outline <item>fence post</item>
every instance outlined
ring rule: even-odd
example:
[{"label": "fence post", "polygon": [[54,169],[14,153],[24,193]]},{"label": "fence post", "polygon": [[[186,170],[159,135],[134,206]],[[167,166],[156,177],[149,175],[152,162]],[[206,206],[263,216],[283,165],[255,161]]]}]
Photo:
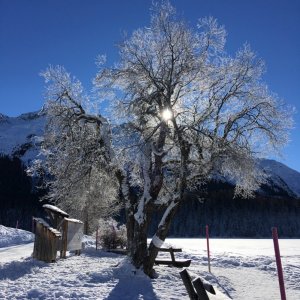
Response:
[{"label": "fence post", "polygon": [[16,225],[16,229],[18,229],[18,228],[19,223],[17,219]]},{"label": "fence post", "polygon": [[278,234],[277,229],[278,228],[274,227],[272,229],[272,235],[273,239],[274,247],[275,252],[277,269],[279,284],[280,288],[281,300],[286,300],[285,288],[284,283],[283,273],[281,261],[279,245],[278,240]]},{"label": "fence post", "polygon": [[209,227],[210,226],[206,225],[206,232],[207,248],[208,264],[208,269],[211,274],[210,256],[210,252],[209,243]]},{"label": "fence post", "polygon": [[98,248],[98,234],[99,226],[97,226],[96,233],[96,251]]}]

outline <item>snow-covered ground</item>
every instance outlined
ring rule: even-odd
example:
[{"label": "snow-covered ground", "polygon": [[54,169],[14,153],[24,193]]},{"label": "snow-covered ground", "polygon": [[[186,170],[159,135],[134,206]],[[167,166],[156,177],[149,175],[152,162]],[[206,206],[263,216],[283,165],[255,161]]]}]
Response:
[{"label": "snow-covered ground", "polygon": [[0,249],[3,247],[26,243],[31,242],[34,240],[34,235],[30,232],[14,228],[6,227],[2,225],[0,225]]},{"label": "snow-covered ground", "polygon": [[[201,270],[201,274],[212,282],[224,288],[223,292],[233,299],[247,300],[249,299],[280,300],[280,295],[274,251],[273,243],[273,239],[210,239],[211,263],[212,278],[210,279],[208,274],[203,271],[207,265],[206,243],[206,239],[169,239],[168,242],[183,248],[183,252],[182,257],[188,257],[192,259],[193,263],[190,269],[194,271]],[[300,300],[300,239],[280,239],[279,242],[281,254],[281,260],[283,266],[287,300]]]},{"label": "snow-covered ground", "polygon": [[[11,237],[12,247],[6,242],[4,247],[0,248],[0,299],[131,299],[189,299],[179,275],[180,269],[163,266],[155,266],[159,278],[151,280],[139,271],[135,271],[126,257],[100,250],[96,251],[92,240],[86,239],[86,247],[81,256],[76,256],[70,253],[67,259],[60,259],[55,263],[47,264],[31,258],[33,243],[23,244],[16,246],[16,241]],[[218,291],[216,296],[209,295],[211,300],[232,299],[247,300],[251,299],[280,300],[272,240],[226,239],[211,239],[210,243],[212,259],[211,263],[212,271],[211,275],[207,270],[206,243],[205,239],[169,239],[167,243],[183,248],[183,253],[176,253],[177,259],[192,259],[192,263],[188,270],[192,276],[199,276],[213,284]],[[300,300],[300,240],[280,240],[280,244],[287,296],[288,300]],[[8,234],[2,234],[6,232],[16,233],[16,229],[6,229],[2,226],[0,232],[0,240],[8,240]],[[18,235],[28,235],[29,233],[19,231]]]}]

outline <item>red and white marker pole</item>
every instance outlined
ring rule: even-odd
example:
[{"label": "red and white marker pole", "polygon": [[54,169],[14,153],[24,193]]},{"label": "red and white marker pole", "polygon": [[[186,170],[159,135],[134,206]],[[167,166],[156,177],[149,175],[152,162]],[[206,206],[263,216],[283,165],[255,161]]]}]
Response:
[{"label": "red and white marker pole", "polygon": [[279,284],[280,288],[281,300],[286,300],[285,288],[284,283],[283,272],[282,268],[280,252],[278,240],[278,234],[277,229],[278,228],[274,227],[272,229],[272,234],[274,246],[275,253],[276,259],[277,269]]},{"label": "red and white marker pole", "polygon": [[209,241],[209,227],[210,226],[206,225],[206,232],[207,248],[208,264],[208,269],[211,274],[210,258],[210,254]]}]

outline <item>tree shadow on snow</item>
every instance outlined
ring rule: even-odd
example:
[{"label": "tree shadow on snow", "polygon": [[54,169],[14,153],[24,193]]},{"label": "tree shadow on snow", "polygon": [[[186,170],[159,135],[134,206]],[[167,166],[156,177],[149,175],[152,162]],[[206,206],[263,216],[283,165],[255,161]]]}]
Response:
[{"label": "tree shadow on snow", "polygon": [[142,299],[147,300],[157,300],[159,299],[155,293],[154,293],[152,284],[150,279],[142,277],[135,277],[127,278],[129,277],[119,278],[119,281],[114,288],[110,293],[104,300],[115,300],[119,299],[126,300],[138,300]]},{"label": "tree shadow on snow", "polygon": [[[229,293],[234,292],[236,291],[236,290],[228,284],[228,279],[227,278],[223,276],[219,276],[219,280],[215,275],[215,282],[224,294],[228,296],[231,299],[233,299],[232,295]],[[227,284],[224,284],[224,280],[227,283]]]},{"label": "tree shadow on snow", "polygon": [[15,280],[27,274],[34,272],[36,272],[36,270],[40,268],[47,267],[48,265],[47,263],[36,260],[31,258],[27,258],[27,259],[20,261],[14,261],[0,265],[0,280],[4,280],[7,279],[11,280]]}]

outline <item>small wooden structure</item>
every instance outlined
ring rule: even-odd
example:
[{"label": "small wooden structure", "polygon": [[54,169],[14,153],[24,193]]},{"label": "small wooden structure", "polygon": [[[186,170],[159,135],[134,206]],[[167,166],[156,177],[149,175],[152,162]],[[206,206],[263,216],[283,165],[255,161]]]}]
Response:
[{"label": "small wooden structure", "polygon": [[170,253],[171,257],[171,260],[159,260],[157,259],[155,260],[155,264],[160,264],[177,267],[180,268],[185,267],[189,267],[191,262],[191,260],[175,260],[175,257],[174,252],[182,252],[182,249],[180,248],[175,248],[169,247],[171,248],[159,248],[159,252],[166,252]]},{"label": "small wooden structure", "polygon": [[63,219],[62,230],[62,240],[60,257],[65,258],[66,258],[66,252],[69,251],[75,250],[75,255],[80,255],[82,247],[83,227],[83,222],[79,220],[75,219],[65,218]]},{"label": "small wooden structure", "polygon": [[179,273],[182,279],[188,293],[190,299],[193,300],[209,300],[207,293],[208,292],[215,295],[216,293],[212,285],[207,283],[202,282],[201,278],[199,278],[199,277],[192,281],[191,277],[186,269],[185,269]]},{"label": "small wooden structure", "polygon": [[33,257],[40,260],[47,262],[55,262],[57,255],[57,251],[61,237],[62,236],[60,232],[54,228],[50,226],[47,222],[40,218],[33,218],[34,225],[35,231],[35,240],[34,244]]},{"label": "small wooden structure", "polygon": [[80,220],[72,219],[68,218],[69,214],[63,211],[57,207],[52,205],[47,204],[43,206],[49,217],[49,221],[50,225],[44,220],[40,218],[33,218],[33,226],[35,235],[35,239],[33,257],[46,262],[53,262],[56,260],[57,252],[60,249],[60,257],[66,258],[66,254],[67,250],[75,250],[75,254],[79,255],[82,248],[83,224]]},{"label": "small wooden structure", "polygon": [[62,224],[64,218],[68,218],[69,216],[70,215],[57,207],[53,205],[48,204],[44,204],[43,207],[47,213],[49,217],[51,226],[59,230],[61,228]]}]

